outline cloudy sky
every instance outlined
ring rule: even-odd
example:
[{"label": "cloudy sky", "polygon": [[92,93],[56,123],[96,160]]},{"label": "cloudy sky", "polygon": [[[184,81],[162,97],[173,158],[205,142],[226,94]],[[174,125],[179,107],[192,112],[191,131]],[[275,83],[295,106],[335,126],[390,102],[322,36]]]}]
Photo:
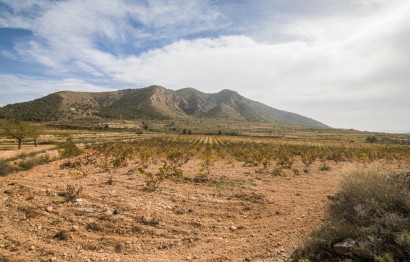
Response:
[{"label": "cloudy sky", "polygon": [[138,88],[157,84],[173,90],[191,86],[203,92],[217,92],[223,89],[232,89],[249,98],[279,109],[295,112],[318,120],[333,127],[375,131],[410,131],[410,0],[222,0],[105,0],[0,0],[0,106],[36,98],[60,90],[109,91],[126,88]]}]

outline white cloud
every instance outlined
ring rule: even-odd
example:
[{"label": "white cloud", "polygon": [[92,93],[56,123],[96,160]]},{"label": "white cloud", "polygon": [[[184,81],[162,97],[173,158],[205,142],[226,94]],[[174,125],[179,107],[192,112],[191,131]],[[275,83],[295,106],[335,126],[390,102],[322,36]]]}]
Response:
[{"label": "white cloud", "polygon": [[45,79],[47,78],[35,77],[21,76],[6,74],[0,74],[0,106],[3,106],[9,103],[11,97],[14,103],[35,99],[55,92],[66,90],[75,91],[102,92],[107,91],[113,91],[113,89],[96,85],[80,79],[69,78],[56,80]]},{"label": "white cloud", "polygon": [[[223,27],[223,16],[205,1],[198,0],[194,1],[181,0],[173,1],[150,1],[146,4],[139,2],[131,2],[120,0],[107,1],[85,0],[58,1],[40,5],[33,1],[24,1],[19,4],[15,1],[3,0],[14,12],[1,11],[2,17],[0,23],[0,27],[22,28],[31,30],[35,37],[29,42],[24,41],[17,44],[16,48],[21,57],[27,60],[33,60],[57,68],[61,71],[78,68],[71,68],[71,61],[86,59],[83,55],[91,49],[99,49],[99,44],[108,46],[111,50],[105,52],[113,52],[117,51],[121,54],[122,47],[131,43],[135,46],[142,46],[148,41],[169,41],[180,37],[213,29]],[[29,14],[25,13],[31,9],[36,10]],[[44,55],[52,57],[53,63]]]}]

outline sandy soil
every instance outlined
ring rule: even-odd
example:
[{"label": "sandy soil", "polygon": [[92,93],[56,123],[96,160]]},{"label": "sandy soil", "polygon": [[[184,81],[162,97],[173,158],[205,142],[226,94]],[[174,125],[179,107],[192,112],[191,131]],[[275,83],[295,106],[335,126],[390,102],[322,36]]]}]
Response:
[{"label": "sandy soil", "polygon": [[[309,174],[289,175],[283,178],[255,172],[258,168],[244,166],[240,163],[217,163],[213,168],[209,181],[197,183],[191,180],[178,181],[165,180],[155,192],[144,192],[144,180],[142,174],[129,172],[129,167],[118,170],[113,177],[113,184],[106,183],[109,175],[89,167],[79,170],[59,168],[63,160],[36,167],[29,171],[17,173],[0,178],[0,261],[216,261],[284,261],[312,230],[322,223],[330,200],[326,197],[337,192],[343,174],[357,168],[356,164],[348,163],[332,164],[332,171],[320,172],[315,165]],[[74,201],[67,201],[61,193],[67,192],[67,184],[77,189],[82,186],[80,198]],[[199,160],[192,159],[183,168],[185,176],[193,178],[198,170]]]}]

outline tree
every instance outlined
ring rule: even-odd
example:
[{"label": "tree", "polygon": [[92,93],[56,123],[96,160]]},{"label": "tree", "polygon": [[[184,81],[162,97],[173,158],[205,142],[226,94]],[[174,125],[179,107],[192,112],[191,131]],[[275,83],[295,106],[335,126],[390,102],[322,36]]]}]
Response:
[{"label": "tree", "polygon": [[28,137],[32,139],[34,143],[35,147],[37,147],[37,143],[38,139],[40,136],[44,131],[42,126],[38,125],[31,124],[30,126],[29,124],[29,132]]},{"label": "tree", "polygon": [[21,149],[21,146],[24,139],[29,138],[33,139],[34,142],[37,147],[37,141],[42,132],[42,129],[38,126],[31,124],[30,123],[17,120],[7,120],[2,123],[1,128],[2,132],[5,136],[16,140],[18,144],[18,149]]},{"label": "tree", "polygon": [[371,135],[367,137],[366,138],[366,142],[370,143],[374,143],[378,142],[378,140],[376,136],[372,135]]}]

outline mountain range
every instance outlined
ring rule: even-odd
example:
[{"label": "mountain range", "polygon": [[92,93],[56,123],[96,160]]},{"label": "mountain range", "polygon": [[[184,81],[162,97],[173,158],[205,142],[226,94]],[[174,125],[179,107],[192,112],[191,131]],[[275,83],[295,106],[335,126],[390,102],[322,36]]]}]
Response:
[{"label": "mountain range", "polygon": [[0,118],[11,118],[32,121],[51,121],[85,119],[163,119],[186,118],[202,118],[256,122],[262,122],[286,125],[293,125],[314,128],[329,128],[328,126],[310,118],[297,114],[276,109],[255,101],[246,98],[233,91],[225,89],[217,93],[210,94],[201,92],[193,88],[186,88],[174,91],[160,86],[150,86],[145,88],[135,89],[130,89],[108,92],[83,92],[61,91],[32,101],[8,105],[0,108]]}]

